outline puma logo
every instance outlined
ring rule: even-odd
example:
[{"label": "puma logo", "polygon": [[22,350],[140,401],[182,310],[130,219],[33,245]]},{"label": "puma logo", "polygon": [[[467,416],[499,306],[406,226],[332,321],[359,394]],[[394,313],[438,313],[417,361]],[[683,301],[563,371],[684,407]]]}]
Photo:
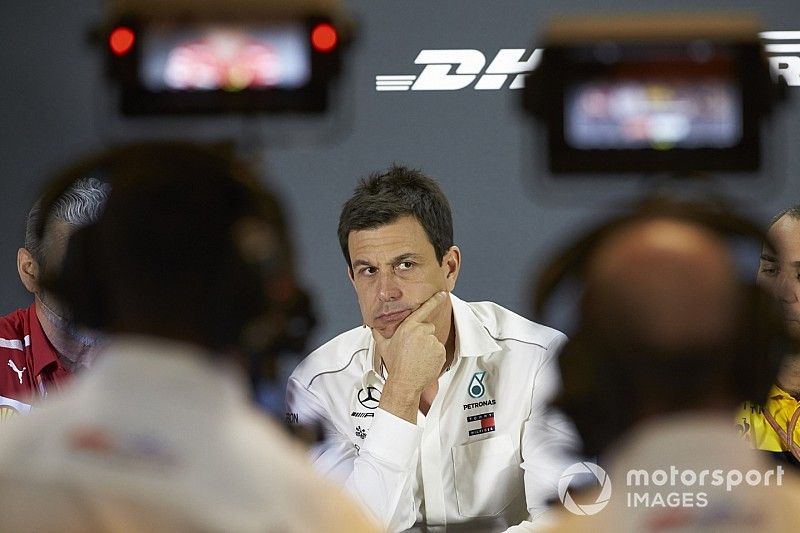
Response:
[{"label": "puma logo", "polygon": [[22,384],[22,374],[26,369],[26,367],[24,367],[20,370],[21,369],[18,369],[13,360],[9,359],[8,362],[8,366],[16,373],[17,373],[19,379],[19,383]]}]

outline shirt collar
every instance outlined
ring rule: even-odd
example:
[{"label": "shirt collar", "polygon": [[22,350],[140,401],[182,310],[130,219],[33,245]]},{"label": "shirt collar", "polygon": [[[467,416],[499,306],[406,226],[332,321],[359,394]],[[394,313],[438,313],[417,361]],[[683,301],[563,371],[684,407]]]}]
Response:
[{"label": "shirt collar", "polygon": [[451,293],[450,297],[453,309],[453,314],[456,330],[456,340],[455,357],[478,357],[488,355],[500,351],[501,347],[492,336],[468,304]]},{"label": "shirt collar", "polygon": [[792,395],[785,391],[776,384],[771,387],[768,396],[769,399],[778,400],[790,400],[796,403],[798,402]]},{"label": "shirt collar", "polygon": [[45,334],[36,312],[36,304],[34,303],[27,308],[28,322],[28,333],[30,336],[30,350],[34,376],[39,376],[44,370],[52,365],[60,366],[56,351]]},{"label": "shirt collar", "polygon": [[365,339],[366,351],[365,359],[362,360],[363,364],[362,387],[375,386],[381,384],[385,381],[380,368],[374,368],[374,355],[375,343],[372,337],[371,331],[368,327],[363,329],[365,329],[368,335]]}]

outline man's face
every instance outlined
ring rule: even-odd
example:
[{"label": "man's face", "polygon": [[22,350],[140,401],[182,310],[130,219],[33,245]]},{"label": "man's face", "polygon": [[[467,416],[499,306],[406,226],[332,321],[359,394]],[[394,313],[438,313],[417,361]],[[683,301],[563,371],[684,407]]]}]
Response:
[{"label": "man's face", "polygon": [[98,339],[94,334],[78,329],[72,321],[67,311],[52,294],[42,289],[40,281],[45,274],[45,270],[60,269],[65,255],[68,241],[75,229],[65,221],[55,220],[48,223],[42,246],[44,257],[44,265],[40,264],[27,249],[23,248],[18,251],[18,270],[22,281],[26,288],[35,295],[36,311],[48,338],[59,353],[69,360],[88,365],[94,357]]},{"label": "man's face", "polygon": [[789,215],[783,215],[769,230],[768,235],[774,244],[775,250],[765,244],[762,252],[757,280],[760,285],[769,290],[780,300],[783,305],[785,317],[789,331],[796,337],[800,339],[800,220],[796,219]]},{"label": "man's face", "polygon": [[[59,269],[63,261],[68,241],[74,230],[68,223],[60,220],[55,220],[48,223],[44,238],[41,244],[43,259],[43,264],[26,248],[19,248],[17,260],[17,266],[21,281],[28,291],[34,294],[40,299],[49,303],[53,299],[42,291],[40,281],[45,274],[45,269]],[[52,302],[53,308],[58,307],[56,303]]]},{"label": "man's face", "polygon": [[[377,228],[349,232],[348,247],[352,263],[351,280],[354,286],[365,325],[376,330],[385,338],[391,338],[404,319],[438,291],[453,289],[460,264],[460,252],[456,246],[447,251],[441,264],[437,260],[434,248],[420,223],[412,216],[403,216],[395,221]],[[452,311],[448,300],[447,305],[440,305],[428,320],[436,326],[437,336],[446,335],[443,330]]]}]

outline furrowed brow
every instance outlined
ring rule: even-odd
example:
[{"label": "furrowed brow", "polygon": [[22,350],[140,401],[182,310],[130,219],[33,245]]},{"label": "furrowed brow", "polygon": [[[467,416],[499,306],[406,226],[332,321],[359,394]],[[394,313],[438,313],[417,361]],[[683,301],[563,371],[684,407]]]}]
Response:
[{"label": "furrowed brow", "polygon": [[372,264],[365,260],[361,259],[358,259],[353,261],[352,265],[354,268],[360,266],[373,266]]},{"label": "furrowed brow", "polygon": [[392,264],[396,264],[403,261],[411,259],[416,260],[420,260],[421,256],[415,253],[404,253],[392,259]]}]

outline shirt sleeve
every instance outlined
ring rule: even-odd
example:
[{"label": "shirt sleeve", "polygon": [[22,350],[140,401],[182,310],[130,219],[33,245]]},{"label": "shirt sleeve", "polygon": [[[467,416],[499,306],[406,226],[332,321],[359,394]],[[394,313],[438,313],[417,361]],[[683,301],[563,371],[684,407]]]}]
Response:
[{"label": "shirt sleeve", "polygon": [[535,524],[546,520],[548,503],[558,499],[557,485],[562,471],[579,460],[579,440],[576,429],[570,420],[551,404],[561,385],[560,371],[558,365],[558,353],[568,339],[562,334],[552,341],[547,350],[545,358],[534,379],[530,415],[523,425],[522,442],[522,464],[529,520]]},{"label": "shirt sleeve", "polygon": [[362,445],[358,447],[335,427],[325,402],[313,391],[306,389],[296,378],[290,378],[287,387],[287,418],[302,425],[319,425],[324,432],[324,439],[310,449],[310,456],[315,469],[324,476],[343,485],[357,502],[361,504],[382,527],[389,531],[400,531],[412,527],[416,520],[417,506],[414,495],[414,480],[421,434],[418,427],[379,408],[375,410],[375,415],[368,433]]}]

